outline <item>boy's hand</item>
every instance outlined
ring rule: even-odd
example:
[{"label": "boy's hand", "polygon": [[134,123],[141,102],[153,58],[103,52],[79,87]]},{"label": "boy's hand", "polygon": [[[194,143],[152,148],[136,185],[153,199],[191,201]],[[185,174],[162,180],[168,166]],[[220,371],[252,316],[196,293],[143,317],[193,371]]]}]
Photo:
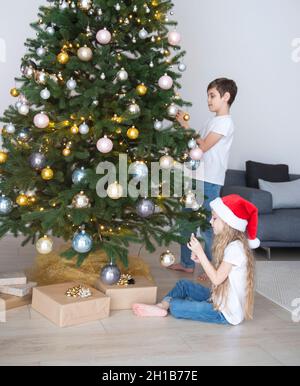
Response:
[{"label": "boy's hand", "polygon": [[189,123],[183,119],[183,118],[185,114],[183,111],[179,110],[176,116],[176,120],[178,121],[180,125],[186,129],[187,129],[191,128],[189,127]]},{"label": "boy's hand", "polygon": [[190,241],[187,245],[188,247],[195,255],[200,256],[204,253],[201,243],[198,241],[194,234],[192,234],[191,237]]}]

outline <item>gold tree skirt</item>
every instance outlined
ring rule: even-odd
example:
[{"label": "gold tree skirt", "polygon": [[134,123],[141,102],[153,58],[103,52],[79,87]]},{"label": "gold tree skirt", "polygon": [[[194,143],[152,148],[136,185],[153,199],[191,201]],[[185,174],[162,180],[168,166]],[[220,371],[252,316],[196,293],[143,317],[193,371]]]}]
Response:
[{"label": "gold tree skirt", "polygon": [[[33,268],[28,271],[27,274],[29,280],[37,282],[40,286],[53,284],[57,284],[72,281],[93,286],[98,278],[101,270],[104,266],[108,264],[108,260],[107,256],[104,252],[100,251],[90,254],[80,267],[77,267],[76,262],[76,258],[68,260],[59,255],[71,247],[65,245],[58,250],[48,255],[38,254]],[[129,273],[134,276],[144,276],[153,282],[153,279],[148,266],[140,257],[134,256],[129,256],[128,259],[129,267],[127,270],[119,260],[117,264],[123,274]]]}]

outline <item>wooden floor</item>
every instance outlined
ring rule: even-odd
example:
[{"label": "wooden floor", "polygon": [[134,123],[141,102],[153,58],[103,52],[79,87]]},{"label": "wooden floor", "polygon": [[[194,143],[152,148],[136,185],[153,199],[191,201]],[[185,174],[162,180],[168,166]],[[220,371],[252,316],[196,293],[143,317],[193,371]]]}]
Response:
[{"label": "wooden floor", "polygon": [[[256,295],[254,320],[237,326],[222,326],[184,320],[177,320],[172,317],[144,319],[135,317],[131,311],[114,311],[108,319],[70,328],[60,329],[27,306],[9,311],[6,323],[0,323],[0,365],[162,365],[300,365],[300,324],[291,322],[291,315],[283,309],[261,296]],[[0,242],[0,270],[22,269],[31,266],[35,250],[31,246],[21,250],[13,238],[8,237]],[[160,267],[158,258],[163,249],[159,249],[155,254],[151,255],[142,253],[150,266],[159,288],[159,296],[165,294],[179,278],[186,277],[193,279],[191,275],[174,272]],[[300,250],[274,252],[275,259],[300,259]],[[178,256],[179,250],[175,245],[172,249]],[[264,258],[264,252],[259,252],[258,258]],[[139,249],[135,247],[133,252]]]}]

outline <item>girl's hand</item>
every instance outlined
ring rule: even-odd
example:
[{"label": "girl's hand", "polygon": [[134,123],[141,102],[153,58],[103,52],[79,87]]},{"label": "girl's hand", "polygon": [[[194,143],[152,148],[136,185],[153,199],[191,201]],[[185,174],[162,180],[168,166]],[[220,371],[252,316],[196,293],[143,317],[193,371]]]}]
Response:
[{"label": "girl's hand", "polygon": [[204,253],[201,243],[198,241],[194,234],[192,234],[191,237],[190,241],[187,245],[190,250],[196,255],[198,256]]},{"label": "girl's hand", "polygon": [[193,252],[192,252],[191,256],[191,260],[192,260],[196,263],[200,263],[200,261],[196,254]]},{"label": "girl's hand", "polygon": [[183,118],[185,114],[183,111],[179,110],[176,116],[176,120],[178,121],[180,125],[186,129],[189,129],[189,125],[188,122],[186,122]]}]

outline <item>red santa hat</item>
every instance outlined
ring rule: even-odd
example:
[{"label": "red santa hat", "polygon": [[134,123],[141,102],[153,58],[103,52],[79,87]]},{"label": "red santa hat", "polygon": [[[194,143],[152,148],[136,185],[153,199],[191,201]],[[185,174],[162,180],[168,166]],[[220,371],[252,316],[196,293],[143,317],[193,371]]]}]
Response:
[{"label": "red santa hat", "polygon": [[216,199],[210,203],[211,207],[220,218],[231,227],[242,232],[247,232],[249,243],[250,248],[254,249],[259,247],[260,243],[259,239],[257,238],[258,218],[258,211],[257,207],[250,202],[246,200],[238,195],[233,194]]}]

